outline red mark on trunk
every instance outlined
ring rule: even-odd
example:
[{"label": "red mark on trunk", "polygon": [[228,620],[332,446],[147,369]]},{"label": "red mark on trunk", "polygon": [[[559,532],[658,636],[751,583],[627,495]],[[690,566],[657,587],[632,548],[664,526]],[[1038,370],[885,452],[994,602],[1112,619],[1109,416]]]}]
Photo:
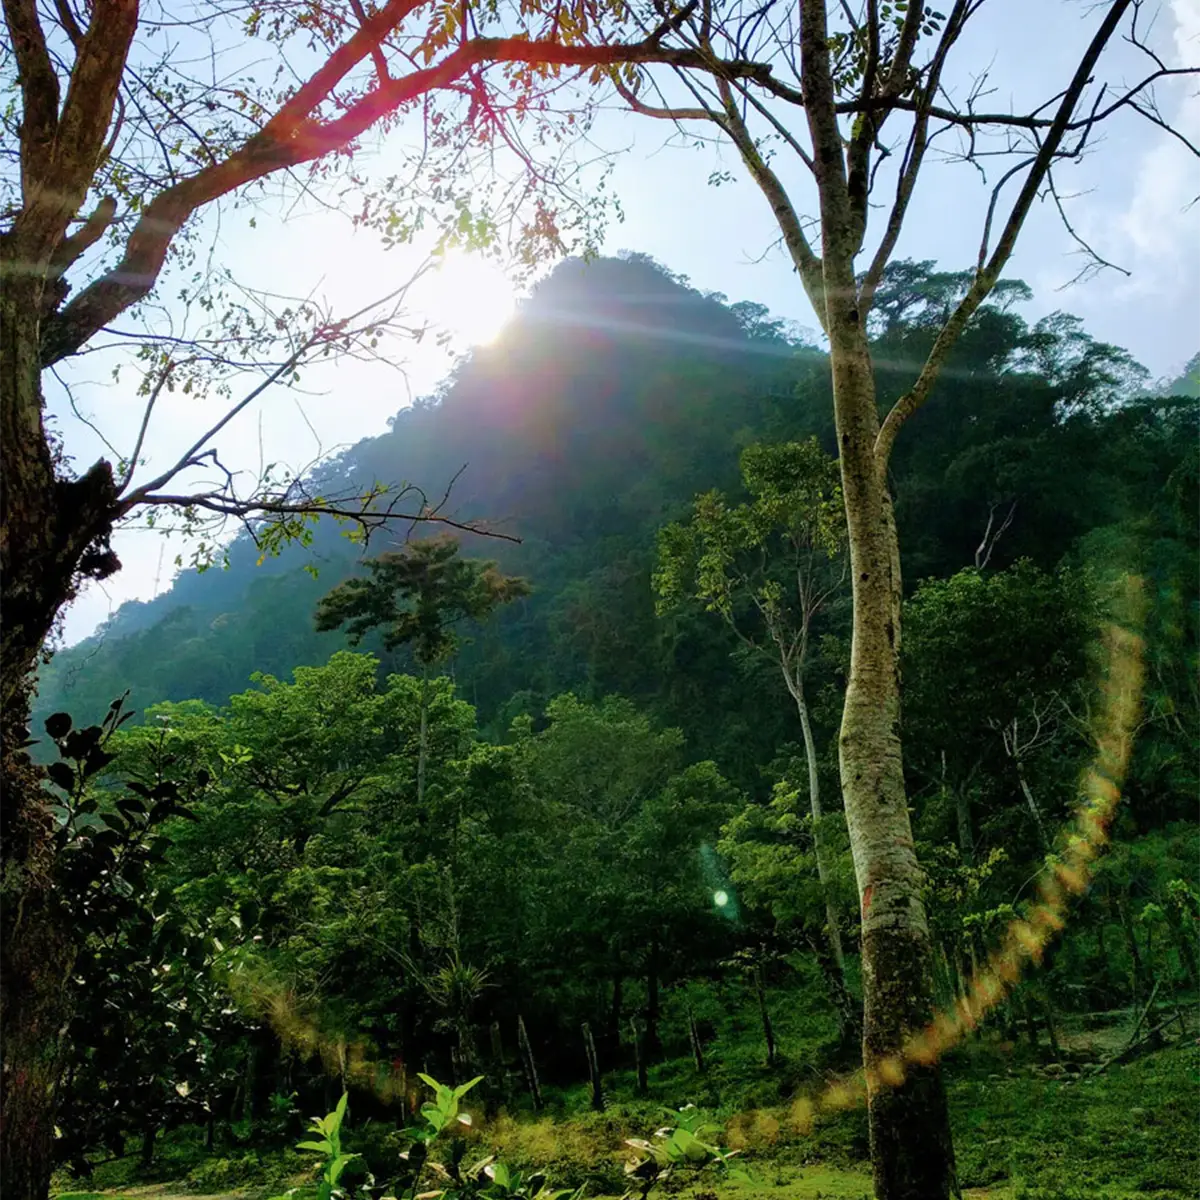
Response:
[{"label": "red mark on trunk", "polygon": [[873,892],[873,884],[868,884],[864,890],[861,903],[862,911],[864,918],[868,913],[872,898]]}]

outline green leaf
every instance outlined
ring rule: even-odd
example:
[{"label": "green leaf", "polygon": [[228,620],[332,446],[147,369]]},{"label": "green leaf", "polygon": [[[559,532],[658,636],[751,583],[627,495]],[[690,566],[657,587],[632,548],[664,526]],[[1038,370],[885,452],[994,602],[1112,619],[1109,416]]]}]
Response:
[{"label": "green leaf", "polygon": [[329,1165],[327,1176],[331,1183],[336,1186],[345,1167],[352,1161],[359,1156],[353,1152],[349,1154],[343,1154],[334,1159]]},{"label": "green leaf", "polygon": [[45,719],[44,725],[47,735],[56,740],[61,740],[72,729],[72,718],[66,712],[58,712]]},{"label": "green leaf", "polygon": [[47,775],[52,783],[68,794],[73,793],[76,781],[74,772],[68,764],[61,762],[54,762],[47,769]]}]

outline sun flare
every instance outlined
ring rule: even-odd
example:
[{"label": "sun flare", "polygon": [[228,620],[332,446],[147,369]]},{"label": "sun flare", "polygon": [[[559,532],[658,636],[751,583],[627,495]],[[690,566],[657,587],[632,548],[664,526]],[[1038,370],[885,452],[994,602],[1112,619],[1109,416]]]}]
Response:
[{"label": "sun flare", "polygon": [[461,345],[482,345],[494,340],[514,312],[516,300],[513,285],[498,265],[475,254],[451,251],[424,280],[416,300],[421,313],[434,328],[449,335],[452,342]]}]

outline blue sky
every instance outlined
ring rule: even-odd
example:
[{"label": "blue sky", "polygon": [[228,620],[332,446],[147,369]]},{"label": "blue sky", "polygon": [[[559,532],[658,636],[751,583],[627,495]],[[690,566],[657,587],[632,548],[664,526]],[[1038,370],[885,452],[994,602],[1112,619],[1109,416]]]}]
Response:
[{"label": "blue sky", "polygon": [[[1200,207],[1189,204],[1200,192],[1196,160],[1162,131],[1131,118],[1113,123],[1101,145],[1061,183],[1072,192],[1071,218],[1103,255],[1132,272],[1128,278],[1113,271],[1060,291],[1078,270],[1079,261],[1051,206],[1039,204],[1031,215],[1007,275],[1025,279],[1035,290],[1030,319],[1060,308],[1079,314],[1091,335],[1126,347],[1157,376],[1174,375],[1200,346]],[[778,236],[766,203],[729,152],[673,145],[670,126],[620,112],[602,114],[593,135],[605,150],[621,150],[611,182],[626,216],[609,230],[605,250],[630,249],[650,254],[700,288],[764,303],[776,314],[814,329],[817,323],[782,252],[765,253]],[[237,469],[255,470],[261,455],[299,468],[323,453],[383,430],[387,418],[412,397],[430,392],[452,361],[428,341],[419,346],[395,344],[392,363],[344,363],[305,374],[300,392],[277,387],[228,428],[221,456]],[[290,294],[317,294],[345,312],[407,278],[418,258],[411,251],[383,251],[370,233],[355,234],[338,213],[300,214],[267,205],[249,229],[247,209],[209,217],[206,230],[217,256],[251,281]],[[1098,18],[1095,5],[1077,0],[1000,0],[984,9],[957,60],[975,69],[990,64],[994,106],[1041,101],[1069,74]],[[986,195],[971,167],[928,165],[896,256],[936,260],[948,270],[973,262]],[[171,583],[179,540],[135,527],[118,533],[115,544],[125,569],[102,585],[90,586],[66,615],[66,641],[84,638],[125,599],[149,597]],[[92,358],[70,368],[78,404],[120,452],[131,448],[143,406],[129,381],[113,386],[107,360]],[[213,410],[176,394],[163,404],[147,441],[151,467],[171,461],[213,417]],[[1200,62],[1200,0],[1170,0],[1158,14],[1153,40],[1163,56],[1179,64]],[[1200,100],[1194,85],[1159,89],[1163,111],[1195,140],[1200,137]],[[60,419],[70,450],[82,464],[105,452],[98,438],[71,416]],[[1114,74],[1136,79],[1142,63],[1119,47]],[[414,312],[439,308],[432,286],[412,292]],[[709,187],[709,174],[725,166],[735,181]]]}]

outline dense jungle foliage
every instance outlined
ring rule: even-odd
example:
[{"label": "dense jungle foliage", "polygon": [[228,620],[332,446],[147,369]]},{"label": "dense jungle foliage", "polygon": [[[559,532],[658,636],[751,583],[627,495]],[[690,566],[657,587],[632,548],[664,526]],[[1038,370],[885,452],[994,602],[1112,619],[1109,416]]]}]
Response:
[{"label": "dense jungle foliage", "polygon": [[[620,1105],[654,1125],[650,1101],[703,1103],[724,1116],[784,1106],[854,1055],[858,900],[838,795],[837,730],[847,653],[849,598],[825,355],[760,306],[699,293],[645,257],[560,265],[499,339],[461,361],[439,394],[398,412],[385,435],[356,444],[324,469],[330,482],[415,479],[451,513],[520,539],[404,540],[403,529],[355,546],[331,522],[313,525],[309,544],[263,560],[247,535],[230,544],[227,570],[183,570],[164,596],[124,607],[91,639],[56,654],[42,672],[34,728],[56,792],[59,837],[87,881],[104,853],[120,887],[73,898],[96,930],[75,969],[78,994],[57,1142],[61,1163],[79,1175],[136,1145],[148,1163],[163,1131],[190,1129],[220,1153],[295,1140],[297,1113],[330,1109],[347,1081],[356,1113],[392,1122],[419,1098],[418,1071],[460,1084],[483,1073],[476,1095],[491,1114]],[[906,589],[903,642],[905,768],[937,944],[940,1002],[951,1007],[974,967],[1033,896],[1032,880],[1059,846],[1093,748],[1093,713],[1117,576],[1144,580],[1145,689],[1134,757],[1108,851],[1044,963],[999,1007],[980,1036],[1065,1073],[1118,1052],[1079,1031],[1142,1018],[1127,1041],[1154,1047],[1187,1027],[1197,991],[1198,500],[1196,372],[1164,386],[1064,313],[1030,324],[1021,314],[1029,290],[1011,281],[973,319],[892,463]],[[908,261],[890,269],[871,318],[882,405],[902,394],[966,278]],[[964,1185],[1021,1173],[979,1149],[979,1136],[1021,1100],[1007,1073],[988,1086],[965,1060],[952,1094]],[[812,1153],[849,1165],[863,1157],[862,1132],[849,1117]],[[1175,1128],[1156,1193],[1186,1194],[1185,1133]]]}]

